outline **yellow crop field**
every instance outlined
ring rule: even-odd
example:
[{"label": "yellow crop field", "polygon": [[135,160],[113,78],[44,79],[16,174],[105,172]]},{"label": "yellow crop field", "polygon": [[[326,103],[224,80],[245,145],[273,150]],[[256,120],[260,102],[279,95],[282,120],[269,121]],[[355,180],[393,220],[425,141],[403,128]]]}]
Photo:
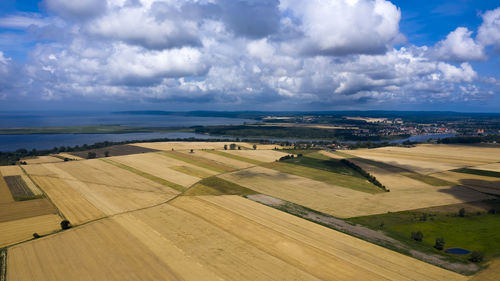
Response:
[{"label": "yellow crop field", "polygon": [[457,185],[461,185],[466,186],[485,193],[500,195],[500,179],[495,177],[490,177],[472,174],[466,173],[461,173],[449,171],[444,172],[432,174],[432,176],[438,178],[452,182],[456,183]]},{"label": "yellow crop field", "polygon": [[279,198],[335,216],[344,218],[399,211],[451,204],[489,199],[493,197],[462,187],[437,187],[428,185],[397,174],[389,174],[385,172],[385,178],[371,170],[371,172],[385,185],[391,187],[391,192],[372,194],[332,185],[317,181],[260,167],[256,167],[219,176],[224,179],[264,194]]},{"label": "yellow crop field", "polygon": [[104,213],[99,210],[74,189],[66,182],[62,179],[54,177],[40,176],[33,176],[34,181],[42,188],[52,201],[57,208],[65,215],[72,224],[78,224],[98,218],[103,217]]},{"label": "yellow crop field", "polygon": [[18,166],[16,165],[13,165],[9,166],[0,166],[0,174],[3,176],[10,176],[23,175],[24,173],[22,169]]},{"label": "yellow crop field", "polygon": [[[72,189],[76,195],[80,197],[105,214],[109,215],[154,205],[165,201],[175,196],[178,192],[172,189],[139,176],[133,173],[103,162],[99,160],[90,160],[70,163],[56,164],[46,164],[46,167],[54,172],[60,180]],[[80,202],[87,208],[89,206],[83,202]],[[66,192],[66,190],[59,189],[60,192]],[[56,183],[53,187],[57,188],[59,187]],[[42,184],[38,184],[43,188]],[[57,206],[57,200],[55,202]]]},{"label": "yellow crop field", "polygon": [[497,281],[500,275],[500,259],[496,259],[489,263],[487,268],[475,275],[469,280],[473,281]]},{"label": "yellow crop field", "polygon": [[500,172],[500,162],[496,162],[498,163],[494,163],[478,166],[472,168],[474,169],[484,170],[496,172]]},{"label": "yellow crop field", "polygon": [[37,233],[41,235],[50,233],[59,229],[60,229],[60,223],[62,219],[57,215],[53,214],[45,215],[22,219],[4,222],[0,222],[0,247],[30,239],[32,238],[33,233]]},{"label": "yellow crop field", "polygon": [[288,154],[283,152],[272,150],[226,150],[228,151],[223,151],[225,152],[233,154],[239,156],[259,161],[264,162],[272,162]]},{"label": "yellow crop field", "polygon": [[63,160],[59,158],[51,156],[37,156],[36,158],[26,159],[22,160],[24,161],[28,164],[30,165],[32,164],[36,164],[53,163],[62,162]]},{"label": "yellow crop field", "polygon": [[65,158],[76,160],[82,160],[84,159],[78,156],[67,153],[59,153],[58,156]]},{"label": "yellow crop field", "polygon": [[11,247],[8,251],[7,266],[7,280],[160,280],[362,280],[468,280],[464,276],[439,268],[307,221],[237,196],[180,197],[168,204],[124,214],[101,220],[47,237]]},{"label": "yellow crop field", "polygon": [[231,166],[235,168],[240,169],[251,167],[256,165],[250,163],[231,158],[227,157],[214,153],[203,151],[196,151],[194,155],[198,156],[211,160]]},{"label": "yellow crop field", "polygon": [[384,147],[373,149],[363,149],[346,151],[346,153],[359,157],[382,162],[409,170],[424,174],[434,173],[459,168],[470,166],[483,165],[489,163],[497,162],[500,157],[499,149],[489,147],[471,146],[447,145],[429,145],[423,144],[412,148],[400,147]]},{"label": "yellow crop field", "polygon": [[152,143],[142,143],[130,144],[132,145],[142,147],[159,150],[167,151],[171,151],[172,149],[177,150],[188,150],[192,149],[196,150],[207,149],[223,149],[225,145],[229,146],[232,143],[241,144],[234,142],[156,142]]},{"label": "yellow crop field", "polygon": [[9,203],[14,201],[14,200],[6,182],[5,181],[1,173],[0,174],[0,204],[5,203]]},{"label": "yellow crop field", "polygon": [[170,168],[174,166],[192,166],[195,168],[201,169],[206,173],[211,175],[216,173],[210,170],[196,167],[196,166],[174,159],[170,160],[171,159],[155,153],[148,153],[146,154],[141,154],[124,156],[112,157],[111,160],[115,161],[128,166],[174,183],[187,187],[199,181],[202,178],[186,174]]}]

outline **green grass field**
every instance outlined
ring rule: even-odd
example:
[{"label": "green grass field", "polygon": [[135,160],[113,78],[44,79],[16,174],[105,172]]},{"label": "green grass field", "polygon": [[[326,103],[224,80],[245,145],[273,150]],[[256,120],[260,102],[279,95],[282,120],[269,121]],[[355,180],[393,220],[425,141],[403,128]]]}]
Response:
[{"label": "green grass field", "polygon": [[[467,260],[468,255],[460,256],[448,254],[433,248],[436,238],[441,237],[445,239],[445,249],[450,248],[462,248],[471,251],[478,251],[485,254],[485,261],[500,256],[500,214],[489,214],[485,212],[465,214],[465,217],[460,217],[457,212],[453,213],[445,213],[416,210],[353,218],[347,220],[378,230],[381,230],[390,236],[402,242],[410,247],[424,249],[430,252],[440,253],[455,259]],[[416,242],[410,238],[411,232],[421,231],[424,236],[422,242]]]},{"label": "green grass field", "polygon": [[490,177],[495,177],[500,178],[500,172],[491,171],[485,170],[474,169],[466,168],[462,168],[458,169],[452,170],[454,172],[463,173],[472,174]]},{"label": "green grass field", "polygon": [[384,191],[371,183],[360,174],[338,160],[332,159],[324,160],[311,157],[307,156],[299,157],[282,161],[265,164],[262,166],[282,172],[304,177],[334,185],[340,186],[372,194],[384,192]]}]

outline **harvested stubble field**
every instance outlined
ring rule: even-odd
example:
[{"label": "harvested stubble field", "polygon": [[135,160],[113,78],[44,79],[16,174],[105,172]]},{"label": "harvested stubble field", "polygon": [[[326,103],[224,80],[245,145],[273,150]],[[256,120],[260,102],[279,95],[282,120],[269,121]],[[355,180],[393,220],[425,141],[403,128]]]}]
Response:
[{"label": "harvested stubble field", "polygon": [[491,147],[477,146],[443,145],[418,145],[411,148],[399,147],[385,147],[373,149],[367,149],[351,150],[347,153],[360,157],[389,164],[413,171],[423,174],[428,174],[470,166],[482,165],[497,162],[500,157],[500,149]]},{"label": "harvested stubble field", "polygon": [[[75,225],[105,216],[155,205],[166,201],[176,195],[178,192],[170,188],[137,175],[129,171],[117,167],[99,160],[84,160],[86,161],[68,162],[57,164],[45,164],[43,169],[39,168],[34,170],[33,178],[37,183],[47,194],[62,213]],[[29,174],[31,169],[26,169]]]},{"label": "harvested stubble field", "polygon": [[35,197],[35,196],[31,190],[26,184],[21,176],[5,176],[4,179],[8,186],[15,201],[20,201],[32,199]]},{"label": "harvested stubble field", "polygon": [[105,153],[108,152],[110,156],[118,156],[138,154],[157,151],[158,150],[132,145],[117,145],[113,146],[85,151],[71,152],[67,153],[71,155],[83,159],[88,159],[88,152],[92,152],[96,153],[97,158],[105,157]]},{"label": "harvested stubble field", "polygon": [[13,197],[12,196],[7,184],[4,179],[3,176],[2,177],[0,173],[0,204],[5,203],[9,203],[14,201]]},{"label": "harvested stubble field", "polygon": [[21,168],[20,166],[0,166],[0,175],[3,175],[4,177],[11,176],[20,176],[24,182],[34,195],[42,195],[42,193],[40,190],[24,172]]},{"label": "harvested stubble field", "polygon": [[148,148],[157,150],[168,151],[177,150],[184,151],[188,151],[191,149],[195,150],[210,149],[223,149],[225,145],[229,146],[230,144],[234,143],[238,145],[243,145],[243,143],[229,142],[155,142],[151,143],[137,143],[132,145],[140,147]]},{"label": "harvested stubble field", "polygon": [[220,173],[237,170],[229,165],[196,155],[196,153],[184,152],[172,151],[167,152],[162,152],[158,154],[171,159],[175,159],[187,163],[191,164],[204,169],[211,170],[216,173]]},{"label": "harvested stubble field", "polygon": [[247,158],[242,157],[222,151],[216,150],[206,150],[202,151],[197,151],[196,154],[209,159],[219,162],[225,163],[234,167],[238,169],[246,168],[260,164],[264,163],[262,162]]},{"label": "harvested stubble field", "polygon": [[51,203],[45,198],[40,198],[42,199],[37,199],[25,201],[6,203],[0,204],[0,222],[12,221],[20,219],[28,218],[42,215],[51,214],[55,214],[58,212]]},{"label": "harvested stubble field", "polygon": [[228,150],[224,152],[230,153],[234,155],[262,162],[272,162],[279,159],[284,156],[289,155],[286,153],[274,150]]},{"label": "harvested stubble field", "polygon": [[[60,229],[60,222],[62,219],[58,215],[52,214],[47,214],[49,215],[44,215],[33,217],[3,222],[0,223],[0,247],[27,240],[32,238],[33,233],[37,233],[41,235],[47,234],[55,231]],[[36,279],[30,279],[35,281]]]},{"label": "harvested stubble field", "polygon": [[21,160],[24,161],[29,165],[36,164],[51,163],[55,163],[62,162],[63,160],[59,158],[51,156],[38,156],[34,158],[25,159]]},{"label": "harvested stubble field", "polygon": [[237,196],[209,196],[205,197],[180,197],[168,204],[116,216],[47,237],[11,247],[8,251],[7,280],[189,280],[285,280],[467,280],[464,276],[436,267],[304,220]]},{"label": "harvested stubble field", "polygon": [[496,162],[498,163],[493,163],[479,166],[473,167],[471,168],[476,169],[489,171],[496,172],[500,172],[500,162]]},{"label": "harvested stubble field", "polygon": [[180,185],[184,187],[187,187],[195,183],[201,179],[201,177],[191,175],[186,173],[180,172],[173,167],[186,167],[186,171],[190,169],[194,172],[198,171],[199,174],[203,173],[209,176],[217,174],[211,170],[198,167],[194,165],[171,158],[170,159],[156,153],[147,153],[145,154],[135,155],[115,157],[110,158],[110,160],[114,161],[163,179]]},{"label": "harvested stubble field", "polygon": [[384,185],[390,187],[391,191],[377,194],[372,194],[338,186],[261,167],[256,167],[221,175],[223,179],[233,182],[261,193],[286,200],[324,213],[343,218],[407,210],[435,206],[490,199],[493,197],[462,187],[441,187],[433,186],[396,174],[385,171],[377,167],[369,167],[365,165],[365,169],[375,176]]},{"label": "harvested stubble field", "polygon": [[439,178],[447,181],[452,182],[458,185],[463,185],[478,191],[490,194],[500,195],[500,179],[495,177],[489,177],[478,175],[466,173],[461,173],[450,171],[443,172],[432,174],[433,177]]}]

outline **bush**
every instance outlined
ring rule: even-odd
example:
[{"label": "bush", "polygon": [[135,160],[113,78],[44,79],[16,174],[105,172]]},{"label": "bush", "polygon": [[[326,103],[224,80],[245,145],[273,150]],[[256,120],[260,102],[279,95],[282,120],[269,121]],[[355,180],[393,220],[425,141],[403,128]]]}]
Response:
[{"label": "bush", "polygon": [[480,252],[476,251],[473,251],[470,255],[469,260],[473,262],[481,262],[483,260],[484,256],[484,254]]},{"label": "bush", "polygon": [[91,159],[97,158],[95,157],[97,156],[95,152],[88,152],[88,157],[86,158]]},{"label": "bush", "polygon": [[444,248],[445,242],[444,238],[439,237],[441,238],[436,238],[436,239],[434,247],[435,248],[438,250],[443,250]]},{"label": "bush", "polygon": [[109,151],[105,151],[104,155],[106,156],[104,157],[109,157],[110,156],[110,152]]},{"label": "bush", "polygon": [[458,213],[459,217],[465,217],[465,209],[463,208],[461,208]]},{"label": "bush", "polygon": [[62,220],[60,224],[62,229],[65,230],[71,228],[71,225],[69,221],[67,220]]},{"label": "bush", "polygon": [[36,239],[40,238],[41,236],[37,233],[33,233],[33,238]]},{"label": "bush", "polygon": [[232,143],[231,145],[230,143],[230,150],[235,150],[236,148],[236,144]]},{"label": "bush", "polygon": [[411,238],[416,241],[418,242],[422,242],[423,238],[423,233],[420,231],[416,231],[418,232],[412,232],[411,234]]},{"label": "bush", "polygon": [[488,210],[488,214],[496,214],[496,209],[492,208]]}]

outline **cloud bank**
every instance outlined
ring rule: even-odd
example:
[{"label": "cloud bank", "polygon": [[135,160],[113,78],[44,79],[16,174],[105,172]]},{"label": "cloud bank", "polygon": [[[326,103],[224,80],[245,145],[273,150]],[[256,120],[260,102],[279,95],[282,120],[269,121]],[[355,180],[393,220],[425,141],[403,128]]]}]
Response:
[{"label": "cloud bank", "polygon": [[[27,96],[48,100],[81,97],[114,101],[175,104],[180,103],[215,104],[220,107],[244,105],[253,106],[278,104],[293,105],[309,105],[323,108],[361,104],[378,105],[388,103],[408,103],[481,100],[489,99],[498,85],[495,79],[480,77],[468,61],[486,60],[488,47],[500,51],[500,8],[482,14],[483,22],[476,33],[464,27],[459,27],[434,46],[414,46],[405,42],[405,36],[398,31],[402,11],[388,0],[284,0],[280,1],[250,0],[85,0],[76,1],[45,0],[42,4],[50,16],[28,15],[0,19],[0,25],[9,25],[15,28],[28,28],[42,35],[50,31],[53,40],[38,43],[21,69],[0,53],[0,98]],[[53,35],[54,30],[61,30],[57,37]]]}]

